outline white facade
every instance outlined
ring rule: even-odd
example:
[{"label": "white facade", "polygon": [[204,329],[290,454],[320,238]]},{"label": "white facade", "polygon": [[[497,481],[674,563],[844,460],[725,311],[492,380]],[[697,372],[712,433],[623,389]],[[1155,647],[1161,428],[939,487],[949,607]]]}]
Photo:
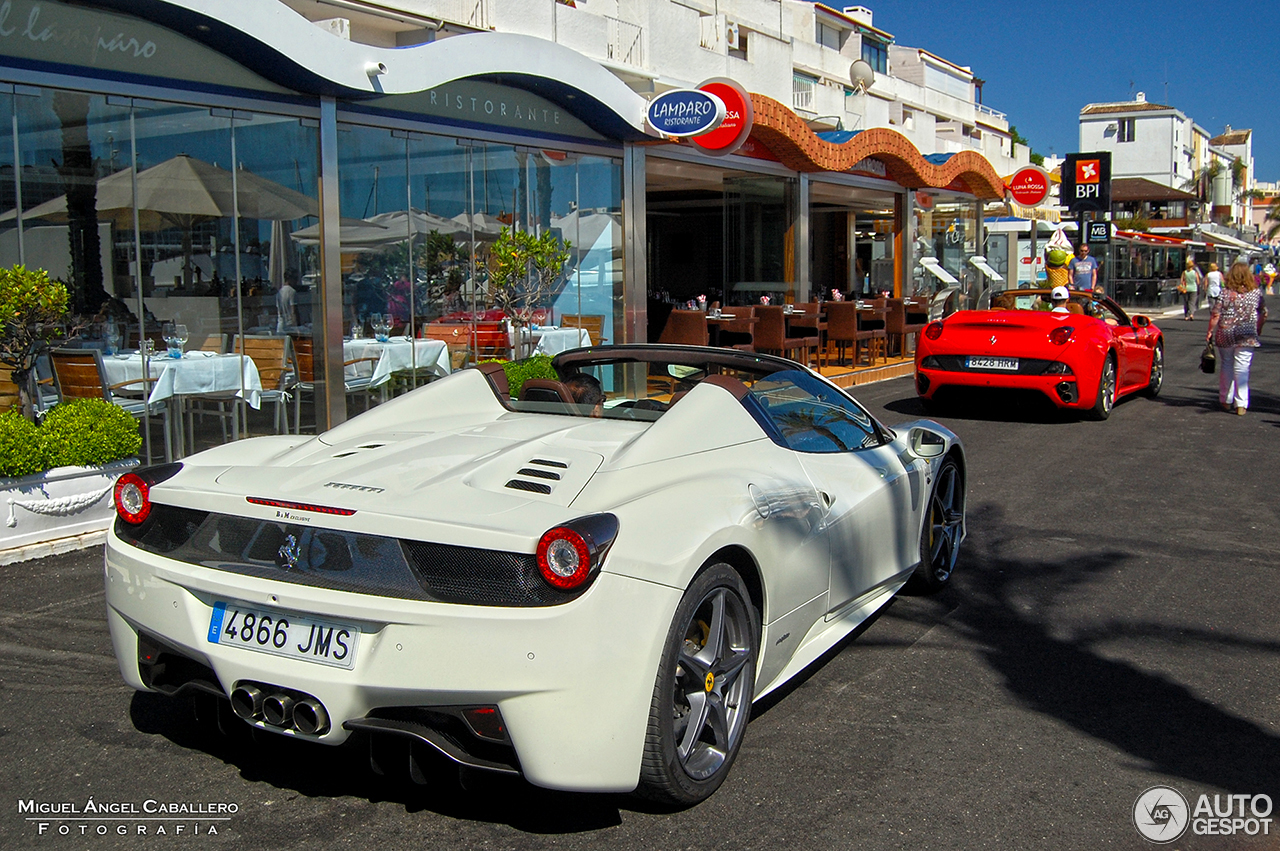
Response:
[{"label": "white facade", "polygon": [[[1209,133],[1176,108],[1147,101],[1144,93],[1138,92],[1134,101],[1087,104],[1079,114],[1079,151],[1109,151],[1112,155],[1112,178],[1142,177],[1175,189],[1200,193],[1207,200],[1201,212],[1202,219],[1209,220],[1212,209],[1215,220],[1229,219],[1232,224],[1248,226],[1252,219],[1252,204],[1248,191],[1253,185],[1252,137],[1248,130],[1231,132],[1229,125],[1223,136],[1211,138]],[[1233,180],[1232,165],[1237,158],[1244,164],[1244,172],[1239,183]]]},{"label": "white facade", "polygon": [[[816,130],[888,127],[905,134],[922,153],[952,153],[972,149],[987,158],[998,173],[1008,175],[1029,161],[1029,149],[1012,144],[1006,115],[977,103],[973,71],[923,50],[895,45],[893,36],[874,27],[872,10],[854,5],[841,10],[801,0],[577,0],[576,7],[549,0],[389,0],[283,0],[289,6],[341,36],[383,46],[403,46],[480,28],[535,36],[555,41],[601,63],[635,90],[645,94],[698,84],[709,77],[730,76],[748,89],[788,104]],[[872,64],[882,64],[866,93],[856,92],[850,80],[850,64],[864,56],[864,48],[872,52]],[[335,17],[348,23],[327,23]]]}]

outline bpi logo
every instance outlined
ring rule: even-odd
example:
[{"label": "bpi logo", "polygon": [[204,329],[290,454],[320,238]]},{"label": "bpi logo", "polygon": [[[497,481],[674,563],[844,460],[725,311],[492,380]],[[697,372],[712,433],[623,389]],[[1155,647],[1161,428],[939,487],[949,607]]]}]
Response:
[{"label": "bpi logo", "polygon": [[1092,160],[1081,160],[1076,162],[1076,184],[1082,184],[1089,183],[1096,184],[1100,182],[1101,178],[1101,165],[1099,160],[1094,159]]}]

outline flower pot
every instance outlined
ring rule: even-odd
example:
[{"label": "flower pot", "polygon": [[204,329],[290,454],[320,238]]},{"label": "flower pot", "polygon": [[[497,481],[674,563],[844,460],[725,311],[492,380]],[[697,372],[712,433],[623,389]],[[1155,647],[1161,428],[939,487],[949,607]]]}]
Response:
[{"label": "flower pot", "polygon": [[0,526],[0,564],[13,562],[97,543],[115,516],[112,487],[120,475],[138,466],[138,458],[129,458],[104,465],[89,467],[60,467],[22,478],[0,478],[0,509],[5,520]]}]

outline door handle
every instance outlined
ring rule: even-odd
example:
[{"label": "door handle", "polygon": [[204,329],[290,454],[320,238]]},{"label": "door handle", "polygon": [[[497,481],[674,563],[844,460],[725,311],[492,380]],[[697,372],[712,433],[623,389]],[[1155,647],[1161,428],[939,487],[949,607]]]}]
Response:
[{"label": "door handle", "polygon": [[834,497],[824,491],[819,491],[819,495],[824,508],[830,508],[834,501]]}]

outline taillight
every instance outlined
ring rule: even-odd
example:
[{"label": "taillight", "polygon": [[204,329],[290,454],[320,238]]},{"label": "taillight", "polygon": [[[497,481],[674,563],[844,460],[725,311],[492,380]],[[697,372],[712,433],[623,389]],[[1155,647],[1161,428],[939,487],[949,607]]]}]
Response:
[{"label": "taillight", "polygon": [[1073,335],[1074,329],[1072,326],[1060,326],[1049,332],[1049,340],[1056,345],[1063,345],[1067,343]]},{"label": "taillight", "polygon": [[126,473],[119,478],[114,487],[114,500],[118,515],[126,522],[134,525],[141,524],[151,512],[148,483],[135,473]]},{"label": "taillight", "polygon": [[591,560],[588,546],[583,536],[568,528],[558,527],[544,534],[539,542],[537,553],[538,563],[544,579],[552,585],[563,590],[571,590],[582,584],[588,576]]},{"label": "taillight", "polygon": [[151,511],[150,488],[176,475],[183,468],[181,463],[171,463],[142,469],[122,475],[114,485],[113,496],[118,516],[129,525],[141,525],[147,518]]},{"label": "taillight", "polygon": [[508,741],[507,735],[502,717],[496,706],[476,706],[464,708],[461,713],[471,732],[479,738],[504,743]]},{"label": "taillight", "polygon": [[925,337],[931,340],[935,340],[939,338],[943,331],[943,324],[940,322],[931,322],[925,327],[924,331]]},{"label": "taillight", "polygon": [[599,514],[580,518],[547,531],[539,541],[536,552],[539,569],[545,581],[554,587],[566,591],[578,590],[597,572],[618,531],[617,518],[610,514]]}]

